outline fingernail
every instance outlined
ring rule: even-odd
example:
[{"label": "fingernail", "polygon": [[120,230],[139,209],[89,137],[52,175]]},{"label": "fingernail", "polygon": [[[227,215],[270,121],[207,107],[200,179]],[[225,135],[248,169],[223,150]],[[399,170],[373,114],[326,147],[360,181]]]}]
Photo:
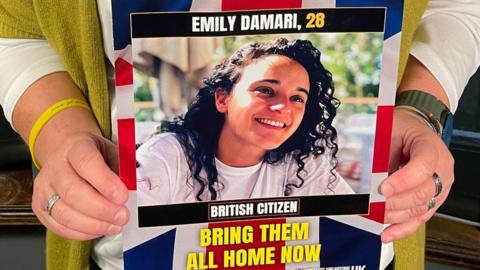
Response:
[{"label": "fingernail", "polygon": [[117,212],[114,218],[114,220],[115,224],[120,225],[122,225],[126,223],[127,215],[126,210],[122,208],[122,209]]},{"label": "fingernail", "polygon": [[388,183],[384,183],[381,187],[381,194],[386,197],[388,197],[394,194],[394,190],[392,186]]},{"label": "fingernail", "polygon": [[110,235],[114,235],[120,233],[120,232],[122,228],[123,227],[117,226],[112,224],[112,226],[111,224],[107,230],[107,234]]}]

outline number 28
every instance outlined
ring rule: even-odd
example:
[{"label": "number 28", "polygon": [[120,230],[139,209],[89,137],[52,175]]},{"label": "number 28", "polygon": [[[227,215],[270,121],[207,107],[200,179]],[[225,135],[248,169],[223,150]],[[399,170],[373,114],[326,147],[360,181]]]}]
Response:
[{"label": "number 28", "polygon": [[306,25],[306,28],[321,28],[324,26],[325,22],[325,14],[322,12],[318,12],[320,13],[309,13],[305,16],[308,21]]}]

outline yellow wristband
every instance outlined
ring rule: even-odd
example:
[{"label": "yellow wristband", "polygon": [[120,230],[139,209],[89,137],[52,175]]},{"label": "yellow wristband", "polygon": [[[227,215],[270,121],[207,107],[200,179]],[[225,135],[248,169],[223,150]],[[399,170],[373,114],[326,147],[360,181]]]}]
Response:
[{"label": "yellow wristband", "polygon": [[72,107],[80,107],[85,109],[91,112],[91,110],[87,103],[81,99],[73,98],[69,98],[71,99],[66,99],[58,102],[51,106],[42,113],[36,121],[33,126],[30,132],[28,143],[29,148],[34,165],[40,170],[40,166],[35,158],[34,151],[34,146],[37,138],[41,130],[46,123],[54,116],[65,109]]}]

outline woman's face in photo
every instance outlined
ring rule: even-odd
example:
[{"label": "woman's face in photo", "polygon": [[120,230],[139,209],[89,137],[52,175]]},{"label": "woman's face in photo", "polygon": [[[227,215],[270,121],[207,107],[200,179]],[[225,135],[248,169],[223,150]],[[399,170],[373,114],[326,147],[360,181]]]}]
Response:
[{"label": "woman's face in photo", "polygon": [[308,74],[304,67],[297,62],[287,57],[278,55],[270,55],[256,59],[241,70],[241,76],[229,94],[222,91],[216,91],[216,104],[219,111],[225,113],[225,122],[221,132],[221,139],[225,139],[230,145],[235,143],[243,147],[253,146],[262,150],[269,150],[277,148],[291,136],[297,129],[302,121],[308,96],[310,82]]}]

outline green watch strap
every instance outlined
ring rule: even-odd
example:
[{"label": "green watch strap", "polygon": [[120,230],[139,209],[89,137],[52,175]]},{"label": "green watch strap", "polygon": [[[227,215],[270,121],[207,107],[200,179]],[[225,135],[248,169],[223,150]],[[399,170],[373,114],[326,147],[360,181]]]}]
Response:
[{"label": "green watch strap", "polygon": [[437,133],[442,137],[442,132],[446,121],[450,111],[446,105],[434,96],[422,91],[414,90],[409,90],[401,93],[397,96],[396,101],[396,106],[405,105],[412,106],[421,111],[426,116],[436,129]]}]

